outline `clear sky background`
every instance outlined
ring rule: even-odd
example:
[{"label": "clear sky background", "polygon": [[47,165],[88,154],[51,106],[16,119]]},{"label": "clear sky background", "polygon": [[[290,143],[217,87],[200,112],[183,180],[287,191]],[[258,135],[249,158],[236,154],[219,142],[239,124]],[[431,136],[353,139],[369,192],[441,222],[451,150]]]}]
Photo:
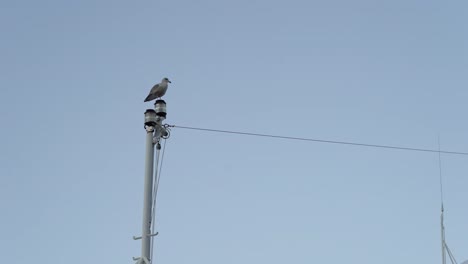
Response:
[{"label": "clear sky background", "polygon": [[[436,149],[439,133],[443,150],[468,151],[468,5],[467,1],[361,0],[301,1],[233,0],[172,1],[2,1],[0,12],[0,123],[0,263],[133,263],[131,257],[140,255],[140,243],[131,239],[141,232],[145,138],[142,113],[153,104],[142,102],[151,87],[165,76],[173,81],[166,95],[169,124],[345,141]],[[236,264],[241,263],[440,263],[440,203],[438,154],[388,150],[209,133],[174,128],[168,141],[158,200],[156,263]],[[468,156],[442,155],[448,244],[460,263],[468,258]]]}]

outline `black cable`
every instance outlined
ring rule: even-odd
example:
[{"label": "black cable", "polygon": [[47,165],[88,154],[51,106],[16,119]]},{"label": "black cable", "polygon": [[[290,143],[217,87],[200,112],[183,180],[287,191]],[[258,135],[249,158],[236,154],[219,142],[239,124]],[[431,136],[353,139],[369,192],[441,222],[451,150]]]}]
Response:
[{"label": "black cable", "polygon": [[464,155],[468,156],[468,152],[443,151],[442,150],[426,149],[419,148],[405,147],[386,145],[382,145],[362,143],[351,142],[339,141],[326,140],[318,139],[307,138],[286,136],[273,135],[269,134],[263,134],[246,132],[232,131],[215,129],[192,127],[175,125],[171,125],[168,127],[172,127],[184,129],[194,130],[210,132],[223,133],[242,135],[253,136],[274,138],[292,140],[307,141],[311,142],[326,143],[335,144],[350,145],[364,147],[382,148],[399,150],[414,151],[422,152],[437,153],[449,154],[458,155]]}]

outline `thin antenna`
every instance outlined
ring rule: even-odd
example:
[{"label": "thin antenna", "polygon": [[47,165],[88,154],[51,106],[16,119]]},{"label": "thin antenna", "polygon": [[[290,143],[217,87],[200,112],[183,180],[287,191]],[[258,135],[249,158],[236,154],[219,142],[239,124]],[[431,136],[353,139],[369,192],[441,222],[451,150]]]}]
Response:
[{"label": "thin antenna", "polygon": [[445,239],[445,235],[444,216],[443,195],[443,184],[442,171],[441,158],[440,135],[438,135],[438,145],[439,153],[438,151],[439,163],[439,168],[440,188],[441,210],[441,235],[442,257],[442,264],[446,264],[446,258],[447,252],[449,257],[452,264],[457,264],[457,262],[451,251],[448,246]]},{"label": "thin antenna", "polygon": [[438,146],[439,170],[440,190],[441,213],[440,219],[441,231],[441,240],[442,260],[442,264],[446,264],[446,248],[445,237],[444,216],[443,195],[443,187],[442,174],[441,155],[440,148],[441,150],[440,143],[440,135],[438,135]]},{"label": "thin antenna", "polygon": [[442,183],[442,160],[440,156],[440,135],[437,136],[437,141],[439,144],[439,175],[440,195],[440,236],[442,248],[442,264],[446,264],[447,258],[445,254],[446,250],[445,237],[444,216],[444,195],[443,191],[444,191]]},{"label": "thin antenna", "polygon": [[440,188],[440,193],[441,207],[442,212],[443,210],[443,187],[442,172],[441,155],[441,148],[440,139],[440,135],[438,135],[438,150],[439,166],[439,170]]}]

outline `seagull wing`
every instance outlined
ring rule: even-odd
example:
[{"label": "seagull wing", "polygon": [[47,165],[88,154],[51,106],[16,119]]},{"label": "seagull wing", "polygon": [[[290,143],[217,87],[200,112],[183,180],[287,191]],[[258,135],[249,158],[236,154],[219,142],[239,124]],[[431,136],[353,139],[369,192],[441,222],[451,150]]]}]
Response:
[{"label": "seagull wing", "polygon": [[144,102],[150,101],[155,99],[159,97],[157,95],[159,88],[160,84],[155,84],[157,85],[154,85],[149,94],[145,99]]}]

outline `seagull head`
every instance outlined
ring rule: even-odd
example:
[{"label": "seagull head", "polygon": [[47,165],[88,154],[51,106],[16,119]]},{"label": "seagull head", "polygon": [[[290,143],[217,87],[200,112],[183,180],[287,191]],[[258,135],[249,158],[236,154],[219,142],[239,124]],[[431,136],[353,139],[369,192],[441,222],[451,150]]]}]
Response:
[{"label": "seagull head", "polygon": [[166,77],[162,79],[162,82],[171,83],[171,81],[167,78]]}]

